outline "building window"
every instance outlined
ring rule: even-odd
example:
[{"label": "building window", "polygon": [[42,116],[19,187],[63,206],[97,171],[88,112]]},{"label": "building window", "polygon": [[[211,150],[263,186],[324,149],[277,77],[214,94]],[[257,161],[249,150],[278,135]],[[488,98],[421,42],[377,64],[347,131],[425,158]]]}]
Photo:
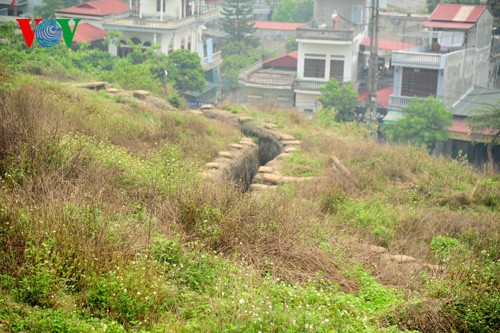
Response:
[{"label": "building window", "polygon": [[437,93],[438,77],[439,70],[422,69],[408,68],[403,68],[402,86],[401,95],[404,96],[420,96],[418,97],[436,96]]},{"label": "building window", "polygon": [[343,83],[344,73],[344,61],[342,60],[331,60],[330,63],[330,78],[335,78],[339,83]]},{"label": "building window", "polygon": [[325,76],[325,59],[310,59],[306,58],[304,62],[304,77],[313,78],[324,78]]}]

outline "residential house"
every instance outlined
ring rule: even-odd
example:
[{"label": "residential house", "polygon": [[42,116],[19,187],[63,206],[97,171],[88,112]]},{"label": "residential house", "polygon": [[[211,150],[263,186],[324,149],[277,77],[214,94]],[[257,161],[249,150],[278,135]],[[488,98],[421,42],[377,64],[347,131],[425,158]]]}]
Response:
[{"label": "residential house", "polygon": [[336,78],[341,84],[349,81],[356,82],[358,75],[358,62],[359,44],[367,37],[367,0],[344,1],[338,0],[315,0],[314,17],[308,24],[297,29],[298,53],[297,81],[294,87],[296,98],[296,108],[303,112],[312,112],[318,107],[317,99],[320,95],[320,89],[331,78]]},{"label": "residential house", "polygon": [[113,54],[123,56],[128,52],[126,42],[130,40],[137,44],[141,44],[144,47],[148,47],[153,44],[159,45],[162,53],[168,54],[178,49],[185,49],[195,52],[201,52],[203,45],[202,41],[203,24],[208,21],[219,18],[219,10],[214,3],[196,0],[142,0],[127,18],[107,20],[103,23],[103,27],[108,30],[121,31],[120,46],[109,49]]},{"label": "residential house", "polygon": [[219,17],[219,8],[215,2],[210,0],[144,0],[132,3],[130,13],[127,17],[105,20],[102,25],[107,30],[119,31],[121,35],[117,43],[112,43],[109,49],[112,54],[119,56],[126,56],[131,50],[128,44],[129,41],[146,49],[154,44],[159,45],[159,51],[167,55],[178,49],[185,49],[199,54],[202,59],[202,65],[206,72],[206,77],[208,81],[208,91],[200,92],[194,92],[187,97],[192,104],[201,103],[216,99],[219,93],[221,77],[220,72],[220,66],[222,62],[220,51],[215,52],[212,39],[203,40],[204,24]]},{"label": "residential house", "polygon": [[241,103],[261,104],[273,104],[285,108],[292,108],[294,105],[294,98],[293,85],[296,79],[297,67],[297,60],[298,52],[295,51],[288,54],[263,61],[258,62],[241,71],[239,77],[240,88],[238,92],[238,100]]},{"label": "residential house", "polygon": [[394,68],[394,91],[389,100],[389,114],[385,120],[390,121],[399,117],[397,113],[413,100],[430,96],[439,97],[448,108],[461,99],[465,94],[476,86],[487,87],[490,81],[490,67],[489,62],[493,23],[493,17],[486,6],[477,6],[446,4],[439,4],[431,15],[428,21],[422,24],[425,29],[422,33],[422,45],[410,51],[396,51],[392,53],[392,64]]},{"label": "residential house", "polygon": [[[472,133],[469,125],[466,119],[477,110],[484,108],[484,104],[496,104],[500,99],[500,90],[480,87],[476,87],[471,90],[450,108],[453,115],[452,124],[449,129],[450,140],[447,141],[443,148],[443,153],[448,156],[455,158],[463,156],[467,156],[469,162],[479,165],[486,163],[487,159],[486,144],[492,140],[492,136],[496,135],[497,130],[484,130],[479,133]],[[500,163],[500,145],[497,144],[492,150],[494,160],[497,167]]]},{"label": "residential house", "polygon": [[78,4],[74,6],[56,10],[55,13],[57,18],[79,18],[81,19],[80,23],[87,23],[102,29],[102,23],[106,20],[124,18],[129,16],[129,4],[123,2],[119,0],[98,0]]}]

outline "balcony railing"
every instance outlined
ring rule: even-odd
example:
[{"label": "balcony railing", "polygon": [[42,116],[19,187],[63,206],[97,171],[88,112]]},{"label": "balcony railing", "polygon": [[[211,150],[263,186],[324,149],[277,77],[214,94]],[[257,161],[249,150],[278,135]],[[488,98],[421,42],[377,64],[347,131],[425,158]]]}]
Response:
[{"label": "balcony railing", "polygon": [[319,91],[322,87],[326,85],[327,82],[315,81],[298,80],[295,82],[294,89],[297,90],[304,90]]},{"label": "balcony railing", "polygon": [[398,96],[393,95],[389,96],[389,103],[388,107],[393,110],[396,109],[400,110],[405,108],[411,103],[416,100],[420,102],[424,101],[424,98],[417,97],[403,96]]},{"label": "balcony railing", "polygon": [[308,27],[301,27],[296,30],[297,38],[300,39],[325,40],[353,41],[355,32],[354,29],[350,30],[335,30],[331,28],[329,29],[314,28]]},{"label": "balcony railing", "polygon": [[203,58],[202,65],[203,69],[206,71],[215,67],[219,66],[222,62],[221,50],[213,54],[213,58],[211,63],[208,63],[208,57]]},{"label": "balcony railing", "polygon": [[280,77],[276,76],[270,76],[255,74],[253,74],[248,76],[245,82],[257,84],[267,85],[280,86],[292,86],[295,80],[295,76],[288,76],[290,77],[284,76]]},{"label": "balcony railing", "polygon": [[440,69],[444,69],[444,60],[443,55],[437,54],[414,52],[392,52],[392,65],[395,66],[411,67],[416,68]]},{"label": "balcony railing", "polygon": [[142,18],[133,17],[122,19],[110,20],[103,23],[104,26],[115,27],[122,27],[141,28],[155,30],[174,30],[196,23],[209,21],[218,18],[220,15],[220,9],[216,7],[202,9],[202,13],[191,16],[181,19],[175,19],[168,17],[164,17],[162,22],[161,20],[152,18]]}]

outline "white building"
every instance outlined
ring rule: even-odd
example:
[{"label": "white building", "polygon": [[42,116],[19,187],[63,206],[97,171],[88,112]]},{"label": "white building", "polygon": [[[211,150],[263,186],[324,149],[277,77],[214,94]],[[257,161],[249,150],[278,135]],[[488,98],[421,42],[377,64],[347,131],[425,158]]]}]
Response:
[{"label": "white building", "polygon": [[422,24],[425,29],[422,33],[422,45],[412,50],[392,53],[392,64],[394,68],[394,92],[389,101],[389,113],[385,120],[390,121],[400,117],[400,111],[415,99],[422,99],[429,96],[440,98],[447,107],[451,107],[468,93],[476,87],[488,87],[493,80],[490,79],[490,60],[493,23],[494,18],[486,6],[476,6],[445,4],[439,4],[428,20]]},{"label": "white building", "polygon": [[215,5],[203,0],[142,0],[136,6],[130,0],[131,13],[127,18],[107,20],[102,25],[107,30],[121,31],[120,45],[110,47],[110,52],[115,55],[123,56],[128,53],[127,41],[131,41],[144,47],[148,47],[154,44],[158,44],[162,53],[168,54],[178,49],[186,49],[200,54],[203,43],[202,35],[203,31],[203,24],[219,17],[219,10]]},{"label": "white building", "polygon": [[297,29],[298,53],[297,81],[294,88],[296,99],[296,108],[303,112],[312,112],[318,108],[317,99],[320,95],[320,89],[330,78],[334,77],[341,83],[351,81],[356,83],[358,72],[358,56],[360,43],[367,35],[367,30],[368,0],[360,0],[344,1],[340,0],[315,0],[314,19],[307,25]]}]

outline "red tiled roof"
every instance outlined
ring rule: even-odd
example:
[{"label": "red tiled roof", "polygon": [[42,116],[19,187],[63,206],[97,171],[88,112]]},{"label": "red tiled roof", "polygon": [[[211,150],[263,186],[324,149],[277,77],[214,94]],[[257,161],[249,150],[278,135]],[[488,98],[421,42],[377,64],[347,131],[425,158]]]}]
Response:
[{"label": "red tiled roof", "polygon": [[294,31],[298,28],[305,25],[307,23],[299,23],[281,22],[259,21],[255,21],[253,27],[257,29],[268,30],[292,31]]},{"label": "red tiled roof", "polygon": [[263,66],[266,67],[270,67],[291,68],[297,68],[298,51],[293,51],[293,52],[264,61]]},{"label": "red tiled roof", "polygon": [[[77,28],[72,42],[90,42],[99,40],[103,39],[108,36],[108,31],[99,28],[87,23],[82,23],[77,25]],[[73,26],[70,28],[73,29]]]},{"label": "red tiled roof", "polygon": [[[389,96],[392,95],[393,91],[393,87],[387,87],[379,90],[378,89],[377,98],[377,105],[382,108],[388,108],[389,100]],[[364,93],[359,94],[358,99],[359,102],[365,101],[368,95],[367,92],[362,92]]]},{"label": "red tiled roof", "polygon": [[104,16],[124,13],[128,12],[128,5],[125,3],[118,0],[98,0],[84,3],[70,7],[62,9],[56,10],[56,13],[62,13],[79,15],[100,16]]},{"label": "red tiled roof", "polygon": [[452,22],[431,21],[430,21],[422,23],[422,26],[429,27],[441,28],[456,29],[465,29],[467,30],[471,28],[475,25],[474,23],[470,23]]},{"label": "red tiled roof", "polygon": [[[391,51],[398,51],[405,50],[416,47],[416,44],[404,43],[388,39],[379,39],[378,44],[379,49]],[[365,38],[361,43],[361,45],[366,46],[370,46],[370,38]]]},{"label": "red tiled roof", "polygon": [[488,7],[481,5],[472,6],[472,5],[446,4],[438,4],[428,20],[433,21],[443,21],[460,22],[477,23],[479,18]]}]

